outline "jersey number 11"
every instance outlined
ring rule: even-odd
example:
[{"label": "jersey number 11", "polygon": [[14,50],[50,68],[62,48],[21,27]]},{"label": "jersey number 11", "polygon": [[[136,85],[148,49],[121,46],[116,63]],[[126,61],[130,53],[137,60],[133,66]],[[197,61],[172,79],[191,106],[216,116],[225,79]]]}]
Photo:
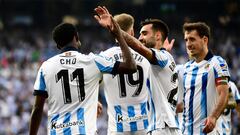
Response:
[{"label": "jersey number 11", "polygon": [[[69,81],[69,75],[68,70],[64,69],[65,70],[61,70],[57,73],[56,77],[56,81],[57,83],[60,79],[61,80],[62,88],[64,103],[67,104],[71,103],[72,101],[70,88]],[[84,78],[83,69],[81,68],[79,68],[74,71],[70,75],[71,82],[75,79],[76,79],[77,85],[78,97],[80,102],[84,100],[85,98],[84,82]]]}]

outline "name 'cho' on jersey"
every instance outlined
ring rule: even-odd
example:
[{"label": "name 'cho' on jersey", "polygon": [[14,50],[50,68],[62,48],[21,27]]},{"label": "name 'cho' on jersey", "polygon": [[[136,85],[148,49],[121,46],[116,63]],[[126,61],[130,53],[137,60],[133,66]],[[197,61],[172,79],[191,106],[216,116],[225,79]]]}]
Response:
[{"label": "name 'cho' on jersey", "polygon": [[90,54],[86,55],[80,53],[73,48],[66,48],[65,51],[49,59],[42,64],[39,70],[34,86],[34,95],[38,95],[44,93],[48,95],[48,104],[49,108],[48,113],[49,118],[48,121],[48,134],[52,135],[81,134],[94,135],[96,131],[96,124],[98,96],[99,82],[102,77],[102,72],[110,73],[114,73],[115,69],[120,64],[115,64],[115,62],[109,60],[99,55]]},{"label": "name 'cho' on jersey", "polygon": [[[221,125],[222,126],[223,134],[227,135],[231,135],[232,128],[230,127],[232,127],[231,124],[232,124],[231,121],[231,114],[232,110],[230,108],[226,108],[226,110],[225,108],[222,115],[222,119],[223,121]],[[229,87],[231,90],[232,95],[233,93],[233,97],[237,103],[238,105],[240,102],[240,95],[237,87],[234,82],[230,81],[229,83]]]},{"label": "name 'cho' on jersey", "polygon": [[[103,78],[104,90],[106,99],[108,106],[108,130],[117,132],[132,131],[136,131],[146,129],[148,125],[147,114],[148,110],[147,109],[147,101],[148,97],[147,82],[146,84],[149,74],[150,64],[147,59],[138,53],[131,49],[130,48],[133,58],[135,59],[137,66],[137,72],[133,74],[119,74],[115,76],[108,74],[104,74]],[[111,58],[117,61],[123,61],[122,54],[120,47],[113,47],[101,53],[101,54]]]},{"label": "name 'cho' on jersey", "polygon": [[175,66],[176,66],[175,62],[171,54],[164,49],[163,48],[159,50],[155,49],[152,49],[156,59],[156,62],[151,64],[150,83],[151,83],[150,92],[150,117],[148,131],[150,131],[161,128],[165,128],[166,124],[171,128],[178,128],[178,122],[176,118],[175,107],[176,107],[177,99],[177,89],[178,85],[177,74],[175,70]]},{"label": "name 'cho' on jersey", "polygon": [[[209,51],[204,60],[198,63],[193,60],[191,60],[184,65],[183,85],[184,87],[183,101],[184,105],[183,118],[183,134],[188,135],[196,135],[203,134],[202,129],[203,131],[205,119],[212,113],[214,108],[215,108],[217,103],[218,95],[216,88],[216,84],[217,80],[223,77],[229,77],[229,73],[227,64],[223,58],[219,56],[215,56]],[[209,134],[217,134],[217,132],[221,134],[221,118],[218,118],[215,129]]]}]

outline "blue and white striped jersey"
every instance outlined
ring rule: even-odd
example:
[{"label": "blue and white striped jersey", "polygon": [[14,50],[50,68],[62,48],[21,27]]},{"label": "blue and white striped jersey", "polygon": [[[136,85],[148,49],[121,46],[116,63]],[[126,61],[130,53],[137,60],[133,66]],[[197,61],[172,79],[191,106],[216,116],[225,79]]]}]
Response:
[{"label": "blue and white striped jersey", "polygon": [[98,96],[99,82],[102,77],[102,73],[114,73],[115,69],[116,69],[118,64],[113,61],[99,55],[90,54],[88,55],[84,55],[78,52],[73,48],[65,48],[67,50],[49,59],[42,64],[39,70],[34,86],[34,95],[38,95],[45,92],[48,96],[48,108],[49,106],[48,115],[48,134],[53,135],[70,135],[81,134],[94,135],[96,131],[96,125]]},{"label": "blue and white striped jersey", "polygon": [[[183,84],[184,88],[183,99],[184,106],[183,119],[183,134],[188,135],[198,135],[203,134],[204,122],[207,116],[211,114],[217,103],[218,94],[216,89],[216,85],[215,81],[219,78],[224,77],[230,77],[227,64],[223,58],[219,56],[215,56],[209,51],[204,60],[198,63],[193,60],[191,60],[184,65]],[[216,134],[218,131],[221,135],[220,124],[221,119],[219,118],[216,126],[214,130],[209,134]]]},{"label": "blue and white striped jersey", "polygon": [[177,74],[175,70],[175,62],[171,54],[164,49],[156,50],[157,49],[152,49],[153,52],[157,61],[156,62],[151,64],[150,83],[149,81],[150,93],[150,117],[148,131],[151,131],[162,128],[166,128],[165,127],[167,124],[169,128],[178,128],[178,122],[176,118],[175,108],[177,101],[177,89],[178,85]]},{"label": "blue and white striped jersey", "polygon": [[[226,135],[231,135],[232,130],[231,125],[232,124],[231,121],[231,114],[232,110],[230,109],[228,109],[226,108],[223,113],[222,116],[223,121],[222,122],[221,127],[222,125],[223,134]],[[233,95],[234,98],[239,105],[240,102],[240,96],[239,91],[237,87],[234,82],[230,81],[229,84],[229,86]]]},{"label": "blue and white striped jersey", "polygon": [[[148,125],[147,112],[148,112],[147,107],[148,91],[146,82],[149,77],[150,64],[146,58],[141,55],[130,48],[132,55],[136,62],[137,66],[137,72],[133,74],[119,74],[115,76],[107,74],[103,74],[103,83],[105,95],[108,106],[108,131],[113,132],[119,132],[119,133],[127,131],[137,131],[146,129]],[[101,53],[103,55],[113,59],[117,61],[123,61],[122,52],[120,47],[113,47]]]}]

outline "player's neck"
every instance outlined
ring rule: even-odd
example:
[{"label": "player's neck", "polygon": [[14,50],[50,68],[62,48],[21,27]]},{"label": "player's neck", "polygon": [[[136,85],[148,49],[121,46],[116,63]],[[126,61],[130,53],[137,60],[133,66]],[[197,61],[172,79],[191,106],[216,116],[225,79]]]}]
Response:
[{"label": "player's neck", "polygon": [[207,54],[208,54],[208,50],[204,51],[197,56],[195,57],[195,61],[198,63],[204,60]]}]

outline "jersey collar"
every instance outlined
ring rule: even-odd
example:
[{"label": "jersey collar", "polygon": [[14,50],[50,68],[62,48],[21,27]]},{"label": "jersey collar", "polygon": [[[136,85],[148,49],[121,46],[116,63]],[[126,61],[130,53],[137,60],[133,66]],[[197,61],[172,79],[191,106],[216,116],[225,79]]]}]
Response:
[{"label": "jersey collar", "polygon": [[78,49],[72,46],[68,46],[64,47],[62,50],[61,48],[61,53],[68,51],[80,51]]},{"label": "jersey collar", "polygon": [[204,60],[208,60],[207,61],[211,59],[213,56],[212,52],[210,51],[209,50],[207,54],[204,59]]},{"label": "jersey collar", "polygon": [[160,48],[160,50],[165,50],[166,52],[166,48]]}]

